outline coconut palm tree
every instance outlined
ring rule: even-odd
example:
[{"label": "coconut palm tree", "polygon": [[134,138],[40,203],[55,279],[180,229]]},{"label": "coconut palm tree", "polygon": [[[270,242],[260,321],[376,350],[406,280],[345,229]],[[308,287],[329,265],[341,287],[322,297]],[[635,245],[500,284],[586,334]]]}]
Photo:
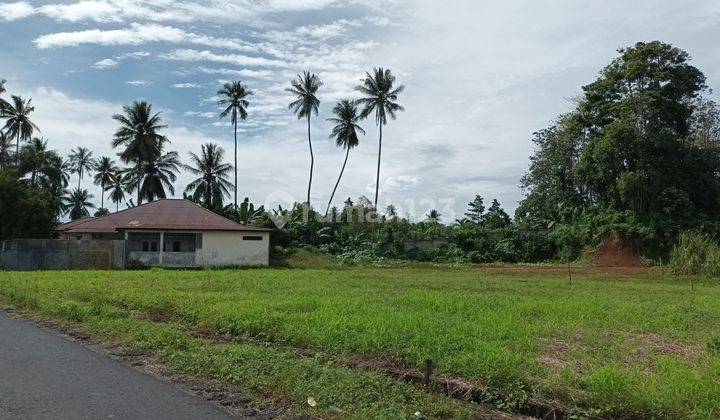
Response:
[{"label": "coconut palm tree", "polygon": [[242,120],[246,120],[247,116],[247,108],[249,104],[247,97],[254,93],[239,81],[232,81],[224,84],[222,88],[216,93],[222,98],[218,101],[218,105],[225,108],[220,114],[220,118],[226,118],[229,114],[231,117],[231,122],[234,127],[234,182],[233,186],[234,190],[234,206],[236,210],[238,206],[237,193],[237,129],[238,119]]},{"label": "coconut palm tree", "polygon": [[67,205],[69,210],[69,215],[71,220],[76,220],[90,215],[88,208],[89,209],[95,207],[93,203],[89,201],[94,196],[89,193],[87,189],[76,189],[71,194],[67,201]]},{"label": "coconut palm tree", "polygon": [[160,112],[152,114],[152,105],[145,101],[136,101],[132,105],[123,107],[123,114],[115,114],[112,118],[121,124],[114,136],[112,143],[113,149],[124,145],[125,149],[120,154],[121,160],[126,163],[150,162],[156,159],[161,155],[164,144],[170,141],[159,131],[167,127],[161,124]]},{"label": "coconut palm tree", "polygon": [[189,153],[192,164],[182,166],[192,174],[201,176],[186,186],[185,193],[192,193],[193,200],[201,201],[206,208],[213,209],[221,209],[223,206],[223,197],[230,195],[229,190],[233,185],[228,178],[228,174],[233,170],[233,166],[223,162],[225,150],[212,142],[201,146],[201,155],[199,156],[192,152]]},{"label": "coconut palm tree", "polygon": [[310,206],[310,197],[313,174],[314,160],[311,137],[310,122],[312,114],[317,115],[320,102],[316,97],[316,93],[323,83],[316,74],[312,74],[308,71],[304,71],[302,75],[297,75],[296,79],[291,81],[291,87],[285,90],[295,95],[296,99],[289,104],[289,108],[297,115],[298,119],[307,118],[307,125],[308,141],[311,160],[310,165],[310,170],[307,194],[307,205]]},{"label": "coconut palm tree", "polygon": [[111,175],[110,182],[106,184],[105,189],[106,191],[110,191],[110,198],[112,202],[116,204],[116,213],[119,209],[119,204],[125,200],[125,195],[126,183],[125,176],[122,170],[118,170]]},{"label": "coconut palm tree", "polygon": [[365,134],[365,131],[357,124],[359,117],[356,104],[351,100],[346,99],[341,101],[332,109],[336,117],[329,118],[328,121],[335,123],[329,138],[335,138],[337,147],[343,147],[346,151],[345,158],[337,181],[332,192],[326,210],[325,215],[326,217],[347,163],[350,150],[359,144],[358,132]]},{"label": "coconut palm tree", "polygon": [[78,174],[78,190],[80,189],[81,181],[85,173],[95,169],[96,163],[94,159],[92,158],[93,152],[86,148],[82,147],[78,147],[77,149],[72,149],[69,158],[73,172]]},{"label": "coconut palm tree", "polygon": [[427,220],[431,222],[432,223],[439,223],[441,216],[441,214],[435,209],[431,209],[429,213],[426,216]]},{"label": "coconut palm tree", "polygon": [[64,159],[53,150],[48,157],[48,163],[42,172],[41,182],[50,183],[56,183],[63,188],[67,187],[69,183],[70,175],[72,172],[72,165],[68,160]]},{"label": "coconut palm tree", "polygon": [[32,99],[24,100],[19,96],[14,95],[11,98],[13,102],[0,112],[0,118],[6,118],[6,122],[4,128],[6,135],[16,139],[16,147],[15,162],[17,167],[19,156],[19,147],[20,141],[29,140],[33,135],[35,130],[40,131],[38,127],[30,120],[29,115],[35,110],[31,103]]},{"label": "coconut palm tree", "polygon": [[38,186],[40,177],[47,172],[48,167],[51,163],[51,157],[56,154],[52,151],[47,150],[47,141],[41,138],[33,138],[30,142],[22,147],[20,151],[19,166],[20,173],[25,174],[30,174],[30,182],[32,186]]},{"label": "coconut palm tree", "polygon": [[55,214],[56,219],[58,219],[68,211],[68,204],[70,200],[68,196],[68,190],[61,185],[56,183],[52,183],[44,184],[47,180],[41,182],[43,190],[47,195]]},{"label": "coconut palm tree", "polygon": [[[138,191],[138,205],[142,203],[143,191],[148,191],[141,186],[145,179],[145,175],[153,172],[157,167],[157,163],[162,159],[164,145],[170,142],[168,138],[159,132],[167,126],[161,124],[160,113],[153,113],[151,104],[144,101],[135,102],[131,106],[123,106],[123,114],[117,114],[112,117],[121,124],[116,132],[112,142],[114,149],[124,145],[125,149],[120,153],[121,160],[126,163],[130,163],[134,165],[128,172],[127,182],[137,182],[127,190],[130,191]],[[151,192],[150,196],[154,196]]]},{"label": "coconut palm tree", "polygon": [[[8,108],[10,105],[5,99],[1,98],[0,99],[0,111]],[[1,79],[0,82],[0,95],[4,94],[6,91],[4,84],[6,83],[6,79]]]},{"label": "coconut palm tree", "polygon": [[4,133],[5,132],[0,131],[0,170],[4,169],[9,163],[12,159],[12,139]]},{"label": "coconut palm tree", "polygon": [[138,204],[142,204],[143,198],[150,202],[156,199],[163,199],[167,197],[166,188],[172,196],[175,192],[173,183],[177,178],[178,168],[181,164],[177,152],[172,151],[164,154],[153,161],[134,166],[127,171],[127,177],[130,193],[138,188]]},{"label": "coconut palm tree", "polygon": [[104,156],[96,163],[96,173],[94,177],[94,184],[100,186],[102,191],[101,194],[101,209],[104,208],[104,193],[107,185],[111,183],[113,174],[119,171],[120,169],[111,158]]},{"label": "coconut palm tree", "polygon": [[394,120],[396,119],[396,113],[405,109],[396,102],[399,94],[404,90],[404,85],[394,87],[395,78],[389,69],[378,68],[374,68],[372,74],[367,71],[366,76],[362,81],[362,84],[356,87],[357,91],[361,92],[365,96],[356,101],[364,106],[361,116],[366,119],[374,111],[376,123],[379,127],[379,135],[375,198],[374,203],[375,209],[377,206],[380,178],[380,169],[382,145],[382,127],[387,124],[387,116]]}]

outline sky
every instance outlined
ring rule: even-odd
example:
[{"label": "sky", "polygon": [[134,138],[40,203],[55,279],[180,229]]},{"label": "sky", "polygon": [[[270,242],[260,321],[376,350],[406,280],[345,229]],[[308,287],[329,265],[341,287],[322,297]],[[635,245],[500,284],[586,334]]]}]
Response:
[{"label": "sky", "polygon": [[[307,70],[317,73],[324,83],[318,94],[322,106],[312,122],[315,169],[311,200],[315,207],[324,211],[345,154],[329,137],[331,110],[338,99],[358,97],[354,88],[367,71],[379,65],[388,68],[406,88],[398,100],[406,109],[384,128],[379,208],[392,203],[404,214],[420,220],[432,207],[439,210],[445,223],[459,217],[477,193],[489,202],[496,197],[511,215],[523,196],[519,183],[533,152],[532,135],[572,108],[572,101],[617,54],[616,50],[639,41],[663,40],[686,50],[707,77],[710,89],[720,85],[720,1],[621,0],[450,0],[441,2],[425,0],[101,0],[49,1],[0,2],[0,78],[7,79],[7,92],[31,98],[36,110],[32,117],[51,147],[64,155],[80,145],[94,150],[94,156],[117,156],[110,143],[118,124],[110,117],[135,100],[148,100],[162,116],[171,145],[186,163],[189,152],[199,153],[201,144],[213,141],[226,149],[226,159],[232,162],[233,138],[229,122],[220,119],[216,93],[223,83],[239,79],[253,91],[247,119],[238,125],[238,195],[271,207],[304,200],[310,160],[305,127],[286,106],[293,99],[285,90],[297,73]],[[340,205],[346,198],[373,197],[379,132],[372,118],[361,122],[367,132],[351,155],[333,204]],[[174,186],[179,197],[192,176],[183,170]],[[101,190],[88,179],[82,180],[99,207]]]}]

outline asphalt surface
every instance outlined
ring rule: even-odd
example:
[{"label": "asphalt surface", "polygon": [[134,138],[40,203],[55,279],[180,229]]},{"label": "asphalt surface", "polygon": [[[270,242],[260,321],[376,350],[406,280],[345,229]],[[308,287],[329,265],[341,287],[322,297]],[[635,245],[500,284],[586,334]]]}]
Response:
[{"label": "asphalt surface", "polygon": [[51,331],[40,328],[29,322],[11,318],[0,310],[0,419],[227,419],[232,417],[218,408],[169,384],[100,353],[96,352]]}]

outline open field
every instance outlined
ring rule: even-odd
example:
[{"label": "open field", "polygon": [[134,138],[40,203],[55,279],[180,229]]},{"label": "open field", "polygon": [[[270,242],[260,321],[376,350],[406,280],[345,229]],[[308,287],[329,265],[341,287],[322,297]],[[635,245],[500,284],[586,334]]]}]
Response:
[{"label": "open field", "polygon": [[[690,291],[689,282],[657,273],[627,273],[617,276],[588,273],[576,275],[570,287],[565,276],[552,271],[527,275],[521,270],[427,268],[381,269],[357,268],[350,269],[290,270],[71,272],[0,273],[0,300],[6,304],[81,325],[90,332],[134,347],[153,350],[165,364],[182,372],[245,384],[252,396],[262,402],[282,406],[292,413],[306,412],[327,417],[406,417],[418,410],[432,417],[470,417],[475,405],[424,391],[384,375],[381,370],[390,368],[420,371],[426,358],[433,360],[437,375],[454,378],[483,390],[481,398],[510,411],[522,411],[530,401],[541,400],[578,414],[609,416],[643,416],[713,418],[720,414],[720,281],[696,279],[696,290]],[[306,402],[308,396],[314,397],[318,405],[312,409]],[[347,364],[361,365],[371,370],[348,369]]]}]

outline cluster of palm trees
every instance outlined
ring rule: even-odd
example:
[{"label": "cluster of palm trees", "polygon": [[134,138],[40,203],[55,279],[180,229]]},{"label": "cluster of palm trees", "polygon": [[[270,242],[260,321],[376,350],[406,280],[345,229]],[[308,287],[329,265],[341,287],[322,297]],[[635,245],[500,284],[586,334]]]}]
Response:
[{"label": "cluster of palm trees", "polygon": [[[355,100],[345,99],[336,104],[333,110],[335,117],[327,119],[335,124],[329,137],[336,139],[336,145],[345,149],[346,153],[338,179],[334,187],[326,209],[325,215],[332,205],[332,201],[345,169],[350,150],[359,144],[358,133],[366,134],[364,130],[358,125],[358,121],[374,114],[376,123],[379,128],[378,154],[376,175],[375,192],[373,207],[377,209],[380,180],[380,174],[382,147],[382,130],[389,117],[394,120],[397,116],[397,112],[405,110],[402,106],[397,103],[398,96],[404,89],[403,85],[395,86],[395,78],[389,69],[375,68],[371,72],[367,72],[360,85],[355,88],[362,96]],[[314,163],[311,135],[311,117],[318,114],[320,102],[317,96],[317,92],[323,84],[318,75],[305,71],[291,82],[291,87],[285,90],[295,95],[295,100],[289,104],[289,108],[297,115],[298,119],[307,119],[308,144],[310,155],[310,169],[306,202],[309,206],[311,202],[311,191]]]},{"label": "cluster of palm trees", "polygon": [[[31,99],[25,100],[13,94],[8,102],[0,96],[0,118],[4,120],[0,134],[0,171],[11,166],[32,186],[43,189],[48,195],[59,218],[67,214],[72,220],[87,216],[95,206],[90,200],[95,197],[87,190],[81,188],[83,178],[94,174],[93,181],[102,190],[100,207],[95,215],[108,214],[105,204],[106,193],[118,212],[121,203],[131,206],[175,194],[174,183],[181,167],[199,177],[188,184],[184,192],[194,200],[213,210],[231,214],[238,211],[237,178],[237,123],[248,118],[249,97],[254,93],[238,80],[224,84],[219,91],[220,119],[229,117],[234,129],[234,166],[224,162],[225,152],[220,146],[210,143],[202,145],[200,155],[190,152],[190,165],[181,164],[178,152],[165,150],[171,141],[161,132],[165,128],[159,112],[153,112],[152,105],[145,101],[136,101],[111,118],[119,124],[111,143],[124,167],[108,156],[94,158],[92,150],[82,147],[74,148],[66,159],[53,150],[48,150],[48,141],[35,135],[41,131],[30,118],[34,110]],[[327,206],[330,208],[347,163],[350,150],[359,144],[359,135],[366,133],[357,123],[373,113],[379,129],[378,162],[376,174],[375,209],[378,198],[382,144],[382,129],[388,118],[395,119],[397,112],[404,110],[396,101],[404,86],[394,87],[395,78],[388,69],[377,68],[370,72],[355,89],[363,95],[357,100],[343,99],[333,107],[333,117],[327,120],[335,124],[329,136],[346,151],[344,161]],[[320,103],[316,93],[323,84],[318,75],[305,71],[292,81],[287,91],[295,96],[289,107],[301,119],[306,119],[310,160],[310,169],[306,203],[310,205],[314,161],[311,132],[311,117],[318,114]],[[68,187],[72,173],[77,175],[77,187],[70,192]],[[223,199],[233,190],[233,205],[223,207]],[[0,82],[0,95],[5,93],[5,80]],[[234,172],[234,183],[229,179]]]}]

